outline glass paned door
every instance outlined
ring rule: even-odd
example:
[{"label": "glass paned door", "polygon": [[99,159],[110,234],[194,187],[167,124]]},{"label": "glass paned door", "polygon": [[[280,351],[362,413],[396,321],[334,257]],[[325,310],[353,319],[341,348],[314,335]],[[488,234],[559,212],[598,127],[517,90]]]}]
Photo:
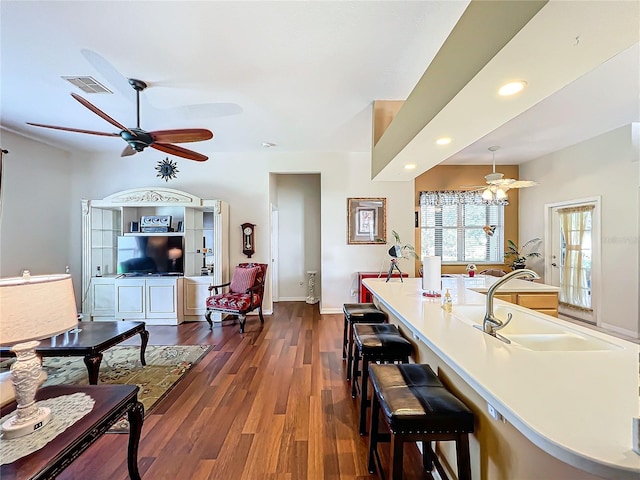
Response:
[{"label": "glass paned door", "polygon": [[553,222],[552,261],[552,283],[560,286],[559,299],[559,313],[583,320],[595,323],[593,288],[594,234],[594,203],[554,207],[552,215]]}]

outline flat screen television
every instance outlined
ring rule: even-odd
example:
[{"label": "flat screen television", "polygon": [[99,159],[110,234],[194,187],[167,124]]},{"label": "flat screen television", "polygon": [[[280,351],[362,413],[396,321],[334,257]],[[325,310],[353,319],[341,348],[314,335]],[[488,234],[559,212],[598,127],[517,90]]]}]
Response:
[{"label": "flat screen television", "polygon": [[117,246],[117,273],[127,275],[184,275],[184,240],[182,236],[157,235],[136,235],[134,236],[119,236]]}]

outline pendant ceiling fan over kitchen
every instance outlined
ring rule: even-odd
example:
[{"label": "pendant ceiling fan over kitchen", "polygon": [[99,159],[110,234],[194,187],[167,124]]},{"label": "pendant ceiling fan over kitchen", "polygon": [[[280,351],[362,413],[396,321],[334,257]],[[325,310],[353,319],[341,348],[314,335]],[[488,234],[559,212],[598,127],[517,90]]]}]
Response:
[{"label": "pendant ceiling fan over kitchen", "polygon": [[117,133],[102,132],[66,127],[40,124],[27,122],[28,125],[66,131],[112,137],[122,137],[128,144],[120,156],[129,156],[142,151],[148,146],[160,151],[194,161],[206,161],[208,157],[197,152],[175,145],[173,143],[182,143],[203,141],[213,138],[213,133],[206,129],[177,129],[152,131],[148,132],[140,128],[140,92],[148,87],[145,82],[135,79],[128,79],[129,84],[136,92],[137,116],[137,126],[133,128],[127,128],[82,97],[74,93],[70,95],[87,108],[121,131]]},{"label": "pendant ceiling fan over kitchen", "polygon": [[507,190],[517,188],[524,188],[538,185],[539,183],[535,181],[519,180],[504,178],[504,174],[496,172],[495,161],[495,152],[501,148],[498,146],[492,146],[487,149],[492,152],[492,173],[485,176],[487,186],[462,186],[463,189],[470,189],[473,191],[483,191],[482,198],[487,201],[496,200],[503,200],[507,198]]}]

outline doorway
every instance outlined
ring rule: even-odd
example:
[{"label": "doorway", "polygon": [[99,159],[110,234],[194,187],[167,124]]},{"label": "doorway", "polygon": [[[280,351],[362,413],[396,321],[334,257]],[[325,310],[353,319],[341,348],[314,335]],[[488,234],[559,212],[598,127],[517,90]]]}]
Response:
[{"label": "doorway", "polygon": [[271,238],[272,250],[272,283],[273,301],[306,301],[309,294],[309,271],[316,271],[315,284],[315,296],[321,298],[321,236],[320,223],[321,178],[319,173],[289,174],[279,174],[273,173],[270,182],[273,189],[270,196],[272,204],[271,212],[272,232]]},{"label": "doorway", "polygon": [[598,313],[600,294],[601,263],[600,234],[600,197],[594,197],[545,205],[545,223],[547,227],[545,233],[545,277],[550,284],[559,287],[559,315],[586,322],[595,325],[599,325],[600,319]]}]

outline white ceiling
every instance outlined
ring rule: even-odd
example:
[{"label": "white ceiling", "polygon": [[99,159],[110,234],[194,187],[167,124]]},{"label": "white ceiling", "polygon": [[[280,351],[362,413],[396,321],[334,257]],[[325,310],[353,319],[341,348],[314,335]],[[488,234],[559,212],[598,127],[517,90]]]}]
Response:
[{"label": "white ceiling", "polygon": [[[122,85],[125,77],[142,79],[151,86],[142,93],[141,127],[146,130],[200,127],[213,130],[214,140],[182,145],[210,156],[219,152],[263,150],[262,142],[274,142],[276,151],[371,151],[371,104],[378,99],[406,99],[464,10],[468,1],[254,1],[125,1],[4,1],[0,3],[0,125],[7,129],[66,149],[119,154],[126,144],[120,139],[56,131],[24,125],[31,122],[109,132],[116,129],[74,100],[69,93],[78,93],[125,126],[136,126],[134,90]],[[639,119],[638,66],[639,51],[636,45],[451,157],[446,163],[489,163],[489,145],[501,145],[508,156],[496,156],[497,163],[519,163]],[[92,75],[115,93],[86,95],[59,77],[68,75]]]}]

